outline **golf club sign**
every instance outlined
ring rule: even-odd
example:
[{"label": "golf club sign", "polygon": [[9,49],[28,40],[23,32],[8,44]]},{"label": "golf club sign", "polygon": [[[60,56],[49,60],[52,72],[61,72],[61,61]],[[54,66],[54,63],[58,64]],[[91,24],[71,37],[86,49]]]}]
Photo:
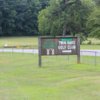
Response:
[{"label": "golf club sign", "polygon": [[77,62],[80,63],[80,45],[79,38],[77,37],[68,37],[62,36],[64,37],[60,36],[62,37],[49,37],[45,36],[47,37],[42,36],[44,37],[39,37],[39,66],[41,66],[41,56],[46,56],[61,55],[77,55]]}]

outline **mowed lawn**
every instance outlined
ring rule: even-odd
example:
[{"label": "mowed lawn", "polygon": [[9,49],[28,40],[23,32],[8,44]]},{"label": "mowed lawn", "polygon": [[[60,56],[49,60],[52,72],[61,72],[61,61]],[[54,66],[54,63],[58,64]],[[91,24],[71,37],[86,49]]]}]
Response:
[{"label": "mowed lawn", "polygon": [[[24,48],[25,46],[29,48],[36,48],[37,50],[38,46],[38,37],[31,36],[29,37],[4,37],[0,38],[0,48],[4,47],[5,45],[10,46],[15,46],[19,48]],[[89,49],[96,50],[100,50],[100,40],[96,39],[92,39],[88,38],[92,41],[93,45],[92,44],[90,45],[81,45],[80,48],[83,49]],[[96,45],[97,44],[99,45]]]},{"label": "mowed lawn", "polygon": [[32,36],[30,37],[26,36],[28,37],[22,36],[24,37],[4,37],[0,38],[0,47],[9,46],[17,46],[18,48],[22,46],[29,46],[30,48],[34,47],[37,48],[38,44],[38,37],[34,37]]},{"label": "mowed lawn", "polygon": [[38,56],[33,54],[26,54],[20,53],[22,54],[12,53],[0,53],[0,100],[100,100],[100,66],[94,66],[89,65],[72,63],[72,64],[67,62],[67,59],[63,58],[63,56],[61,57],[42,57],[43,59],[43,64],[42,68],[39,68],[38,65]]}]

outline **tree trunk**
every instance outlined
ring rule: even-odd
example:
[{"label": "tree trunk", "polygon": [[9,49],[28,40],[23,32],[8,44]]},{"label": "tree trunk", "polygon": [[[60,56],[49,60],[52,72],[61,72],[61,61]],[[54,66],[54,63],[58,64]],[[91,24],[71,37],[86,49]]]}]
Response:
[{"label": "tree trunk", "polygon": [[63,36],[67,35],[66,34],[67,29],[66,24],[64,24],[63,29]]}]

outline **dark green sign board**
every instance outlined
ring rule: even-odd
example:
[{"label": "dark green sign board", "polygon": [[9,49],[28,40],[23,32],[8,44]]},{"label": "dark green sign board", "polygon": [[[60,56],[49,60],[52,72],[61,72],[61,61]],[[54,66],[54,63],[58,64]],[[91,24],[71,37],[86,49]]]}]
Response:
[{"label": "dark green sign board", "polygon": [[46,56],[51,55],[80,55],[80,47],[79,38],[77,37],[40,37],[39,40],[39,56],[48,55]]}]

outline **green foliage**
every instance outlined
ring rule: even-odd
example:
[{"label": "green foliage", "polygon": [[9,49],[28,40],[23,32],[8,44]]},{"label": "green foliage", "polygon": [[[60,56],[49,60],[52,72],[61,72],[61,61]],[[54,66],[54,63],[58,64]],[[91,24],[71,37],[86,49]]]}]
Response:
[{"label": "green foliage", "polygon": [[[0,0],[0,36],[11,36],[32,35],[38,35],[40,32],[40,35],[73,35],[83,33],[87,36],[88,33],[90,33],[90,36],[96,37],[100,37],[100,24],[99,26],[100,20],[100,0]],[[87,26],[86,24],[87,21]]]},{"label": "green foliage", "polygon": [[80,0],[67,0],[69,1],[65,0],[51,0],[50,2],[50,6],[49,6],[44,10],[42,10],[39,14],[39,18],[38,16],[39,22],[38,21],[39,25],[39,29],[42,34],[51,35],[75,35],[77,33],[84,32],[85,30],[85,25],[87,18],[88,14],[89,16],[89,12],[90,10],[89,5],[87,5],[83,2]]},{"label": "green foliage", "polygon": [[100,38],[100,7],[95,7],[94,11],[92,12],[88,19],[87,23],[87,27],[90,34],[89,35],[93,37]]},{"label": "green foliage", "polygon": [[[42,1],[41,0],[0,0],[0,36],[15,36],[19,35],[17,36],[22,35],[33,35],[38,34],[38,25],[37,21],[38,11],[43,8],[47,5],[47,3],[44,5],[45,4],[41,5]],[[44,3],[45,1],[45,0],[43,1]]]},{"label": "green foliage", "polygon": [[95,1],[95,2],[97,6],[100,6],[100,0],[92,0]]}]

